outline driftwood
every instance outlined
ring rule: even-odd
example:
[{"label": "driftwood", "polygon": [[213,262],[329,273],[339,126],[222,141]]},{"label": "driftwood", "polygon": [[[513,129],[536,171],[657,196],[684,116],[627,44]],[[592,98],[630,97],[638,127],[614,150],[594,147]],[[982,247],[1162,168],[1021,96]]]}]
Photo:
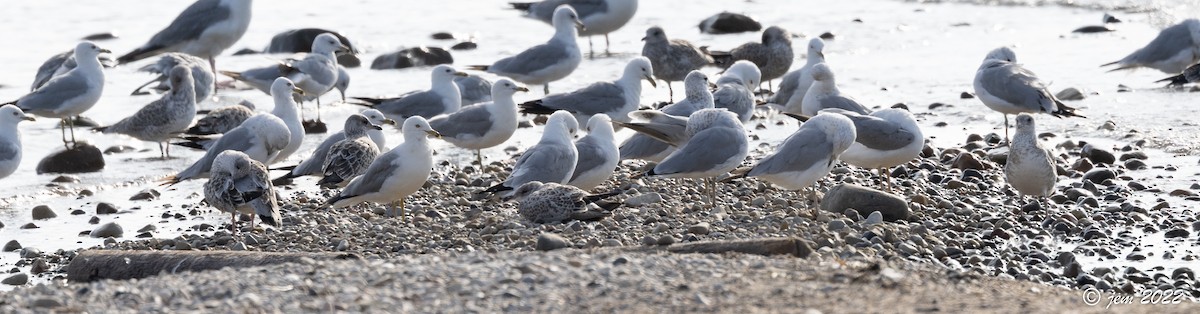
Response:
[{"label": "driftwood", "polygon": [[714,254],[733,253],[751,254],[768,256],[773,255],[790,255],[801,258],[806,258],[813,252],[812,245],[808,241],[797,238],[763,238],[761,239],[727,240],[717,241],[702,241],[683,243],[660,247],[635,247],[628,250],[633,251],[647,252],[662,251],[673,253],[710,253]]},{"label": "driftwood", "polygon": [[82,252],[72,260],[67,269],[67,280],[74,282],[87,282],[104,279],[122,280],[155,276],[164,273],[212,270],[228,267],[240,268],[302,261],[306,260],[355,259],[360,258],[355,254],[254,252],[242,251],[130,251],[108,250],[88,250]]}]

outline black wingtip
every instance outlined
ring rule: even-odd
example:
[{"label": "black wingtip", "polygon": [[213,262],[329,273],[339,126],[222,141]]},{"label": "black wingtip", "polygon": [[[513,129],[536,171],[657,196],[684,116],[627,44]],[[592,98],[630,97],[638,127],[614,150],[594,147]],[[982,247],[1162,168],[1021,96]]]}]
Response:
[{"label": "black wingtip", "polygon": [[101,127],[96,127],[92,128],[92,131],[97,132],[103,133],[104,132],[112,126],[103,126]]},{"label": "black wingtip", "polygon": [[534,3],[530,2],[509,2],[513,9],[525,11],[529,11]]},{"label": "black wingtip", "polygon": [[124,64],[140,60],[153,55],[155,51],[159,49],[159,47],[140,47],[128,53],[117,58],[117,64]]},{"label": "black wingtip", "polygon": [[488,65],[470,65],[465,68],[469,70],[481,71],[485,71],[489,70],[490,66]]},{"label": "black wingtip", "polygon": [[293,176],[290,172],[282,176],[272,179],[272,185],[276,186],[280,186],[291,185],[293,181],[293,179],[297,176]]},{"label": "black wingtip", "polygon": [[320,179],[317,183],[319,186],[327,188],[336,188],[336,186],[345,180],[339,176],[335,174],[329,174]]},{"label": "black wingtip", "polygon": [[206,150],[204,146],[198,143],[194,142],[175,142],[169,144],[174,145],[199,150]]},{"label": "black wingtip", "polygon": [[1184,74],[1180,74],[1155,81],[1155,83],[1168,82],[1167,86],[1172,87],[1181,86],[1187,84],[1188,82]]},{"label": "black wingtip", "polygon": [[542,99],[528,101],[519,105],[522,113],[531,114],[547,115],[555,112],[555,109],[544,106]]},{"label": "black wingtip", "polygon": [[491,194],[507,191],[514,189],[513,188],[506,186],[501,183],[488,188],[481,192],[482,193],[493,193]]}]

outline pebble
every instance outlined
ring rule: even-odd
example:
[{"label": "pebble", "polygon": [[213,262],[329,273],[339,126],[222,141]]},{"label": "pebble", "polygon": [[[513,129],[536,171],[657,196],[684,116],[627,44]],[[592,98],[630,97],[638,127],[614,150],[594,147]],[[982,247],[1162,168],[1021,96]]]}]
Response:
[{"label": "pebble", "polygon": [[1097,184],[1101,184],[1107,180],[1116,178],[1116,174],[1113,170],[1106,168],[1096,168],[1085,173],[1082,177],[1084,181],[1091,182]]},{"label": "pebble", "polygon": [[659,193],[655,192],[650,192],[631,197],[624,202],[625,205],[631,207],[640,207],[659,203],[663,201],[662,197]]},{"label": "pebble", "polygon": [[36,258],[32,263],[30,267],[30,272],[35,275],[40,274],[46,272],[50,270],[50,266],[44,258]]},{"label": "pebble", "polygon": [[158,198],[161,194],[160,192],[154,189],[150,188],[151,189],[146,189],[141,191],[134,195],[129,199],[130,201],[153,200]]},{"label": "pebble", "polygon": [[702,222],[695,224],[688,227],[688,232],[694,234],[702,235],[706,235],[710,233],[710,224],[706,222]]},{"label": "pebble", "polygon": [[10,252],[15,251],[22,248],[22,247],[18,241],[14,240],[9,240],[11,241],[6,242],[1,251],[6,252]]},{"label": "pebble", "polygon": [[96,207],[96,214],[101,215],[110,214],[114,214],[118,212],[118,208],[111,203],[103,202],[99,202]]},{"label": "pebble", "polygon": [[1115,163],[1117,159],[1112,153],[1104,149],[1094,147],[1092,144],[1085,144],[1081,150],[1080,156],[1088,159],[1094,163],[1099,164],[1108,164],[1110,165]]},{"label": "pebble", "polygon": [[892,222],[907,219],[911,213],[907,201],[897,196],[875,189],[849,184],[838,184],[830,189],[823,198],[820,205],[821,209],[830,212],[842,212],[848,209],[854,209],[860,217],[877,211],[881,213],[883,220]]},{"label": "pebble", "polygon": [[543,251],[550,251],[570,247],[570,243],[564,238],[558,235],[547,233],[540,233],[537,239],[536,250]]},{"label": "pebble", "polygon": [[78,177],[68,175],[60,175],[51,181],[51,182],[58,183],[77,183],[81,181],[77,178]]},{"label": "pebble", "polygon": [[1126,169],[1135,170],[1144,170],[1150,167],[1143,161],[1138,159],[1132,159],[1125,162],[1124,165]]},{"label": "pebble", "polygon": [[32,247],[25,247],[20,250],[20,256],[23,258],[34,258],[42,256],[43,252],[39,249]]},{"label": "pebble", "polygon": [[57,217],[57,216],[54,212],[49,206],[45,205],[37,205],[32,210],[32,220],[40,220],[49,219]]},{"label": "pebble", "polygon": [[1185,229],[1180,228],[1176,228],[1166,232],[1164,235],[1167,238],[1181,238],[1188,237],[1191,233]]},{"label": "pebble", "polygon": [[979,161],[975,155],[967,152],[962,152],[957,155],[952,162],[952,168],[963,169],[986,170],[990,168],[985,166],[981,161]]},{"label": "pebble", "polygon": [[975,97],[976,96],[972,93],[963,91],[960,95],[960,99],[974,99]]},{"label": "pebble", "polygon": [[36,229],[40,227],[31,222],[29,223],[27,223],[21,226],[20,229]]},{"label": "pebble", "polygon": [[883,222],[883,216],[881,212],[877,211],[872,211],[863,222],[864,225],[869,226],[881,223]]},{"label": "pebble", "polygon": [[1084,94],[1076,88],[1070,87],[1063,90],[1056,94],[1056,97],[1061,100],[1070,101],[1081,100],[1085,99]]},{"label": "pebble", "polygon": [[104,238],[108,237],[119,238],[123,236],[123,231],[122,227],[118,224],[113,222],[109,222],[102,225],[94,229],[89,235],[94,238]]},{"label": "pebble", "polygon": [[0,281],[0,284],[3,284],[15,286],[25,285],[29,280],[28,276],[24,273],[18,273],[8,277]]},{"label": "pebble", "polygon": [[1121,155],[1119,159],[1121,161],[1125,161],[1133,159],[1143,160],[1148,159],[1148,157],[1145,152],[1141,151],[1134,151],[1130,152],[1127,152]]}]

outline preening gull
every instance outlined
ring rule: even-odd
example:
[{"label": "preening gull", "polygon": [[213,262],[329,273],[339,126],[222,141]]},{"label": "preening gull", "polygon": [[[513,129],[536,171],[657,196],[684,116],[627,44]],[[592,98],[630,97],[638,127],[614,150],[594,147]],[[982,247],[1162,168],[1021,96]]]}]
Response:
[{"label": "preening gull", "polygon": [[612,175],[620,160],[620,154],[615,142],[613,125],[609,116],[602,114],[596,114],[591,117],[586,125],[587,135],[574,143],[578,154],[577,163],[574,171],[567,184],[583,190],[591,190],[608,180]]},{"label": "preening gull", "polygon": [[132,95],[137,95],[146,93],[142,89],[155,83],[152,89],[162,92],[166,92],[170,86],[167,79],[170,72],[175,66],[181,65],[189,68],[191,72],[195,95],[196,103],[201,103],[213,95],[213,89],[215,78],[214,74],[203,59],[193,56],[181,53],[168,53],[163,55],[154,63],[144,66],[138,70],[160,75],[135,89]]},{"label": "preening gull", "polygon": [[324,177],[318,181],[318,185],[325,186],[336,186],[341,185],[364,173],[381,151],[367,135],[368,130],[381,130],[380,126],[373,124],[366,116],[355,114],[348,117],[344,125],[343,132],[344,138],[333,145],[329,150],[322,168]]},{"label": "preening gull", "polygon": [[976,73],[974,81],[974,88],[979,100],[989,108],[1004,115],[1006,142],[1009,137],[1008,131],[1009,125],[1007,116],[1011,114],[1028,113],[1044,113],[1059,117],[1084,117],[1075,113],[1075,108],[1068,107],[1055,97],[1038,78],[1035,74],[1016,63],[1015,52],[1006,47],[1000,47],[989,52]]},{"label": "preening gull", "polygon": [[73,118],[92,108],[98,101],[103,91],[105,78],[102,67],[98,59],[99,53],[109,53],[109,50],[100,48],[93,43],[84,41],[76,45],[74,52],[77,66],[63,74],[54,77],[32,92],[14,101],[5,104],[14,104],[26,113],[49,118],[59,118],[64,122],[60,124],[64,145],[68,143],[66,136],[66,128],[71,130],[71,144],[75,143]]},{"label": "preening gull", "polygon": [[539,114],[550,114],[559,110],[564,110],[574,114],[578,124],[584,124],[594,114],[607,114],[612,120],[621,121],[629,121],[628,113],[637,109],[640,105],[642,87],[641,83],[643,79],[649,82],[652,86],[656,86],[653,69],[649,60],[644,57],[636,57],[629,61],[625,67],[622,76],[615,81],[594,83],[578,90],[567,93],[550,95],[544,98],[527,102],[521,104],[522,113]]},{"label": "preening gull", "polygon": [[299,106],[294,99],[296,94],[302,95],[307,94],[301,89],[286,78],[281,77],[276,79],[272,85],[271,92],[275,105],[271,114],[281,119],[287,126],[290,138],[288,144],[266,163],[273,164],[282,161],[289,157],[299,149],[305,136],[305,133],[299,112]]},{"label": "preening gull", "polygon": [[[684,81],[686,98],[678,102],[661,108],[661,112],[639,111],[630,114],[656,124],[672,124],[679,130],[686,128],[687,120],[675,117],[686,118],[696,111],[714,108],[714,99],[709,87],[710,83],[707,75],[699,71],[692,71]],[[656,162],[660,162],[676,149],[671,145],[647,135],[639,133],[631,136],[619,146],[620,159],[638,159]]]},{"label": "preening gull", "polygon": [[475,150],[480,169],[485,169],[482,159],[481,150],[499,145],[508,140],[517,129],[517,106],[512,98],[515,93],[529,91],[526,87],[520,86],[508,79],[503,78],[496,81],[492,86],[492,97],[493,101],[467,106],[453,113],[438,116],[429,121],[430,125],[442,135],[442,139],[456,146],[467,149]]},{"label": "preening gull", "polygon": [[166,52],[180,52],[209,60],[210,72],[216,74],[215,57],[230,47],[242,37],[248,28],[251,18],[252,0],[200,0],[191,4],[172,21],[168,26],[157,33],[144,45],[118,58],[118,63],[125,64]]},{"label": "preening gull", "polygon": [[18,126],[21,121],[35,121],[34,117],[26,114],[18,107],[10,105],[0,106],[0,179],[4,178],[12,174],[19,167],[22,157],[22,148],[21,135]]},{"label": "preening gull", "polygon": [[869,114],[870,110],[853,98],[843,94],[837,86],[834,74],[827,64],[822,63],[812,66],[811,75],[813,82],[809,89],[805,94],[801,110],[804,115],[809,116],[815,116],[821,110],[831,108],[837,108],[861,114]]},{"label": "preening gull", "polygon": [[[528,182],[536,181],[566,184],[571,177],[577,164],[578,154],[572,139],[578,128],[578,124],[575,118],[569,113],[565,111],[559,111],[550,115],[544,129],[540,141],[523,152],[514,165],[511,173],[506,180],[485,190],[484,193],[499,193],[512,190]],[[511,195],[510,191],[501,196]]]},{"label": "preening gull", "polygon": [[657,78],[667,82],[670,96],[669,101],[673,102],[673,90],[671,86],[671,82],[684,80],[689,73],[713,63],[713,59],[704,52],[686,40],[675,39],[670,41],[661,27],[655,26],[647,29],[646,34],[642,39],[644,43],[642,55],[650,60]]},{"label": "preening gull", "polygon": [[569,5],[577,12],[584,26],[579,32],[579,36],[588,36],[590,55],[595,56],[592,48],[591,35],[603,35],[605,39],[605,55],[611,55],[608,34],[619,29],[631,20],[638,8],[638,0],[544,0],[546,1],[523,3],[511,2],[510,4],[516,9],[525,11],[528,16],[547,23],[552,23],[553,14],[557,7],[564,4]]},{"label": "preening gull", "polygon": [[223,212],[231,213],[230,231],[236,235],[237,230],[236,226],[239,214],[251,214],[251,231],[254,227],[254,216],[258,216],[265,223],[277,227],[281,224],[281,217],[273,186],[268,179],[268,170],[263,164],[241,152],[232,150],[222,152],[213,159],[211,177],[203,186],[204,199],[206,203]]},{"label": "preening gull", "polygon": [[193,76],[189,67],[184,65],[177,65],[169,71],[169,92],[163,94],[161,98],[143,107],[132,115],[106,127],[95,128],[108,135],[114,133],[127,135],[145,141],[157,142],[160,150],[160,157],[165,159],[170,157],[168,140],[173,139],[175,134],[180,133],[188,128],[196,114],[196,98],[194,90]]},{"label": "preening gull", "polygon": [[809,41],[807,57],[805,65],[800,68],[785,75],[781,82],[780,87],[772,97],[767,102],[782,106],[784,112],[799,114],[803,113],[802,109],[804,97],[814,81],[811,73],[814,66],[825,62],[825,57],[823,52],[824,46],[824,42],[819,38],[814,38]]},{"label": "preening gull", "polygon": [[[346,138],[345,130],[330,134],[309,156],[296,166],[291,168],[287,174],[273,180],[274,185],[283,185],[288,184],[290,179],[302,176],[323,174],[323,169],[327,157],[333,146]],[[385,125],[396,125],[396,121],[385,117],[382,113],[374,109],[365,109],[358,114],[367,118],[371,124],[380,126]],[[369,128],[365,130],[368,137],[380,151],[386,150],[386,138],[380,129]]]},{"label": "preening gull", "polygon": [[589,211],[587,205],[602,199],[619,194],[619,191],[597,194],[589,194],[584,190],[574,186],[555,183],[544,183],[536,181],[532,181],[519,186],[510,198],[518,200],[517,210],[519,215],[529,222],[545,224],[573,220],[592,221],[602,219],[611,214],[607,212]]},{"label": "preening gull", "polygon": [[[242,124],[219,137],[206,147],[206,154],[190,166],[177,174],[166,178],[164,184],[171,185],[187,180],[208,176],[214,158],[223,151],[232,150],[243,152],[255,160],[265,164],[271,164],[278,160],[282,151],[288,148],[294,136],[287,122],[274,114],[259,113],[246,120]],[[289,82],[285,85],[290,92],[302,92]]]},{"label": "preening gull", "polygon": [[1045,197],[1052,195],[1057,179],[1057,172],[1053,157],[1040,143],[1036,133],[1035,123],[1032,114],[1022,113],[1016,116],[1016,131],[1009,148],[1009,154],[1003,170],[1006,178],[1010,185],[1019,192],[1022,197],[1026,196]]},{"label": "preening gull", "polygon": [[1109,71],[1114,71],[1144,67],[1153,68],[1168,74],[1177,74],[1183,72],[1187,67],[1200,61],[1200,20],[1192,18],[1164,29],[1148,44],[1119,60],[1102,65],[1106,66],[1113,65],[1119,66]]},{"label": "preening gull", "polygon": [[724,73],[716,82],[717,90],[713,93],[714,107],[728,110],[738,115],[739,120],[746,124],[752,118],[756,104],[753,92],[760,82],[761,73],[757,66],[747,60],[739,60],[728,69]]},{"label": "preening gull", "polygon": [[767,82],[770,89],[770,81],[783,76],[789,69],[793,61],[793,52],[790,34],[785,30],[777,26],[770,26],[762,34],[761,43],[753,42],[743,44],[727,52],[717,51],[709,51],[716,65],[722,68],[729,68],[736,60],[748,60],[757,65],[762,72],[762,80]]},{"label": "preening gull", "polygon": [[548,42],[527,49],[517,55],[499,60],[489,66],[471,66],[470,69],[485,71],[502,76],[508,77],[518,82],[530,85],[544,85],[544,93],[549,94],[549,83],[567,77],[578,67],[582,59],[581,53],[577,44],[577,27],[583,26],[575,11],[569,5],[560,5],[554,12],[552,23],[555,29],[555,34]]},{"label": "preening gull", "polygon": [[397,120],[403,120],[413,116],[419,116],[429,119],[438,115],[456,112],[461,108],[462,100],[458,85],[454,83],[454,77],[466,77],[466,73],[460,72],[450,65],[438,65],[431,70],[431,88],[427,90],[413,91],[394,98],[378,98],[350,97],[362,103],[358,103],[378,110],[390,118]]},{"label": "preening gull", "polygon": [[364,174],[354,179],[338,194],[326,202],[336,208],[342,208],[364,202],[389,203],[388,217],[397,215],[404,217],[404,201],[407,196],[416,192],[427,182],[433,166],[432,152],[427,136],[441,136],[432,129],[423,117],[415,116],[406,119],[402,127],[402,131],[405,141],[391,150],[375,159]]}]

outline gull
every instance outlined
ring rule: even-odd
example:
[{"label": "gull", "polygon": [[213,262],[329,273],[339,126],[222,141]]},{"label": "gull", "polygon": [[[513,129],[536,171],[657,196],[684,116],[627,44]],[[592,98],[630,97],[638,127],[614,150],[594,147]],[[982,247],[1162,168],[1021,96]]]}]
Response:
[{"label": "gull", "polygon": [[338,82],[339,72],[339,67],[336,62],[336,53],[350,51],[333,33],[324,33],[317,36],[312,43],[312,52],[307,54],[303,59],[288,61],[269,66],[247,70],[242,72],[222,71],[220,73],[247,84],[262,91],[270,93],[270,87],[277,78],[288,78],[304,92],[304,101],[317,100],[317,121],[320,121],[320,97],[333,89]]},{"label": "gull", "polygon": [[118,63],[125,64],[166,52],[180,52],[209,60],[210,73],[216,73],[215,57],[230,47],[244,35],[250,23],[252,0],[200,0],[193,3],[182,12],[165,28],[156,33],[147,43],[117,59]]},{"label": "gull", "polygon": [[341,102],[345,103],[346,99],[345,93],[349,86],[351,78],[348,72],[344,66],[338,65],[338,71],[337,80],[334,85],[334,89],[338,90]]},{"label": "gull", "polygon": [[800,68],[785,75],[782,80],[779,89],[767,102],[784,106],[783,112],[799,114],[803,112],[802,110],[804,97],[814,81],[811,74],[813,68],[818,64],[826,62],[823,54],[824,42],[819,38],[814,38],[809,41],[807,57],[805,65]]},{"label": "gull", "polygon": [[737,114],[740,121],[745,124],[751,119],[756,105],[753,90],[760,84],[761,73],[757,66],[751,62],[744,60],[738,60],[716,81],[717,89],[713,94],[714,108],[723,108]]},{"label": "gull", "polygon": [[1175,74],[1183,72],[1187,67],[1200,61],[1200,20],[1193,18],[1163,29],[1150,43],[1117,61],[1107,63],[1101,66],[1117,65],[1118,67],[1108,71],[1114,71],[1144,67],[1153,68],[1168,74]]},{"label": "gull", "polygon": [[631,129],[669,143],[679,148],[645,174],[645,176],[660,176],[672,178],[703,178],[709,183],[707,188],[711,205],[716,205],[716,184],[711,179],[729,172],[741,164],[748,154],[748,137],[742,124],[734,113],[721,109],[701,109],[687,118],[687,126],[681,133],[674,126],[662,129],[653,124],[631,123],[626,125]]},{"label": "gull", "polygon": [[244,100],[236,104],[223,107],[206,112],[204,117],[197,120],[195,124],[183,133],[193,135],[204,135],[223,134],[236,127],[254,114],[255,104]]},{"label": "gull", "polygon": [[[852,121],[844,115],[826,112],[822,112],[801,125],[799,129],[777,146],[775,152],[762,158],[741,175],[745,177],[756,177],[787,190],[797,190],[811,186],[831,171],[839,157],[855,143],[856,130]],[[815,199],[815,185],[812,197]]]},{"label": "gull", "polygon": [[1032,114],[1022,113],[1016,116],[1016,133],[1012,139],[1008,157],[1003,169],[1006,179],[1012,187],[1018,191],[1022,197],[1027,196],[1044,197],[1052,195],[1057,179],[1055,163],[1049,152],[1040,144],[1036,134],[1035,123]]},{"label": "gull", "polygon": [[652,86],[656,86],[653,69],[649,60],[644,57],[636,57],[629,61],[625,67],[622,76],[615,81],[594,83],[578,90],[567,93],[550,95],[544,98],[520,104],[522,113],[537,114],[550,114],[559,110],[564,110],[575,114],[578,124],[584,124],[594,114],[608,114],[611,119],[619,121],[629,121],[628,113],[634,111],[640,106],[641,82],[645,78]]},{"label": "gull", "polygon": [[355,114],[348,117],[343,128],[344,139],[334,144],[329,150],[322,169],[324,176],[317,184],[321,186],[339,186],[364,173],[381,151],[367,135],[368,130],[382,130],[380,126],[373,124],[366,116]]},{"label": "gull", "polygon": [[466,77],[466,73],[460,72],[448,65],[438,65],[431,70],[431,88],[427,90],[413,91],[394,98],[374,98],[352,97],[350,98],[360,101],[359,105],[364,105],[378,110],[390,118],[397,120],[403,120],[413,116],[419,116],[429,119],[441,114],[456,112],[461,108],[462,100],[458,85],[454,84],[454,77]]},{"label": "gull", "polygon": [[1008,130],[1009,128],[1008,115],[1023,113],[1046,113],[1058,117],[1084,117],[1075,113],[1075,108],[1068,107],[1055,97],[1038,78],[1035,74],[1016,63],[1015,52],[1006,47],[1000,47],[989,52],[976,73],[974,81],[974,88],[979,100],[987,107],[1004,115],[1005,125],[1005,140],[1009,138]]},{"label": "gull", "polygon": [[145,141],[157,142],[160,149],[160,157],[164,159],[169,158],[169,145],[163,145],[176,134],[186,130],[191,123],[196,113],[196,100],[193,77],[190,68],[181,64],[171,69],[169,73],[169,82],[170,90],[159,99],[145,106],[132,115],[106,127],[99,127],[94,129],[107,134],[117,133],[124,134]]},{"label": "gull", "polygon": [[[334,145],[346,139],[345,129],[329,136],[312,152],[310,156],[297,165],[288,170],[287,167],[281,168],[290,171],[286,174],[273,180],[274,185],[283,185],[288,184],[289,180],[297,177],[311,175],[323,175],[323,169],[327,158]],[[396,121],[385,117],[382,113],[374,109],[365,109],[358,114],[368,119],[372,125],[396,125]],[[381,151],[386,149],[386,138],[380,129],[369,128],[365,130],[367,136],[374,144]]]},{"label": "gull", "polygon": [[713,59],[703,51],[687,41],[678,39],[669,40],[661,27],[655,26],[648,29],[643,39],[644,43],[642,55],[650,60],[657,78],[666,82],[669,90],[669,101],[673,102],[673,90],[670,82],[685,80],[686,76],[691,72],[713,63]]},{"label": "gull", "polygon": [[271,94],[275,104],[271,114],[283,120],[288,128],[290,137],[287,145],[274,157],[266,163],[273,164],[283,160],[289,157],[299,149],[305,136],[305,131],[299,113],[299,108],[294,99],[294,94],[303,95],[307,94],[302,89],[287,78],[279,77],[272,85]]},{"label": "gull", "polygon": [[[572,140],[578,129],[577,121],[571,114],[565,111],[559,111],[550,115],[544,129],[540,141],[523,152],[514,165],[511,174],[502,182],[483,191],[485,193],[498,193],[512,190],[528,182],[536,181],[566,184],[574,172],[578,159],[578,153]],[[508,193],[504,196],[512,195]]]},{"label": "gull", "polygon": [[131,95],[145,94],[142,89],[153,84],[158,83],[152,89],[162,92],[168,90],[170,85],[167,83],[168,75],[174,67],[180,65],[190,68],[195,94],[196,103],[200,103],[212,96],[215,77],[203,59],[193,56],[181,53],[168,53],[163,55],[154,63],[144,66],[138,70],[160,75],[135,89]]},{"label": "gull", "polygon": [[517,92],[527,92],[528,88],[520,86],[505,77],[496,81],[492,86],[492,97],[493,101],[467,106],[453,113],[438,116],[429,121],[430,125],[442,135],[442,139],[456,146],[467,149],[475,150],[480,169],[485,168],[483,163],[481,150],[499,145],[508,140],[517,129],[517,107],[512,96]]},{"label": "gull", "polygon": [[[657,124],[671,124],[680,130],[686,128],[687,122],[686,117],[699,110],[714,108],[714,98],[709,88],[710,83],[707,75],[699,71],[692,71],[684,81],[686,98],[678,102],[664,107],[659,111],[648,110],[644,111],[637,111],[629,114]],[[631,136],[622,143],[619,148],[620,159],[638,159],[656,162],[660,162],[675,151],[674,147],[653,137],[639,133]]]},{"label": "gull", "polygon": [[454,77],[454,82],[459,89],[461,97],[461,105],[465,106],[493,100],[491,99],[492,82],[478,75],[469,75],[467,76],[458,76]]},{"label": "gull", "polygon": [[18,124],[23,121],[35,121],[35,118],[24,113],[20,108],[10,105],[0,106],[0,179],[4,178],[12,174],[19,167],[22,155],[22,145],[20,132],[18,128]]},{"label": "gull", "polygon": [[552,24],[555,29],[555,33],[548,42],[529,48],[514,56],[498,60],[490,66],[471,66],[470,69],[484,71],[506,77],[528,85],[544,85],[544,93],[549,95],[549,83],[567,77],[578,67],[582,59],[577,42],[577,32],[576,27],[583,27],[583,23],[579,19],[577,13],[568,5],[560,5],[555,9],[552,20]]},{"label": "gull", "polygon": [[[222,152],[228,150],[236,150],[244,153],[260,163],[271,164],[279,160],[282,151],[289,147],[294,137],[288,122],[274,114],[259,113],[246,120],[242,124],[219,137],[208,145],[205,155],[184,170],[172,176],[166,177],[164,185],[172,185],[184,181],[208,176],[215,157]],[[279,78],[288,91],[277,91],[276,94],[284,94],[289,92],[302,93],[299,89],[284,78]],[[286,98],[291,102],[291,96],[287,95],[279,98]],[[280,110],[281,106],[277,104],[276,110]],[[294,113],[294,108],[290,110]]]},{"label": "gull", "polygon": [[404,201],[407,196],[416,192],[427,182],[433,166],[432,150],[429,146],[427,136],[441,136],[432,129],[423,117],[415,116],[404,120],[402,131],[405,141],[373,161],[364,174],[355,178],[341,191],[326,202],[334,208],[342,208],[364,202],[389,203],[388,217],[397,215],[404,217]]},{"label": "gull", "polygon": [[[56,76],[66,73],[78,65],[74,58],[74,48],[52,56],[41,64],[36,72],[34,81],[29,91],[34,91]],[[107,54],[103,55],[98,55],[98,59],[103,67],[110,68],[116,64],[109,58]]]},{"label": "gull", "polygon": [[804,96],[803,105],[801,109],[802,114],[808,116],[814,116],[821,110],[829,108],[837,108],[861,114],[869,114],[871,111],[861,104],[855,99],[843,94],[837,87],[834,74],[827,64],[822,63],[812,66],[811,75],[813,82],[809,89]]},{"label": "gull", "polygon": [[1200,62],[1187,68],[1180,74],[1162,79],[1154,82],[1168,82],[1168,87],[1173,86],[1181,86],[1190,83],[1195,83],[1200,82]]},{"label": "gull", "polygon": [[784,75],[790,67],[793,61],[793,53],[790,35],[787,31],[777,26],[771,26],[762,33],[762,43],[752,42],[743,44],[727,52],[719,51],[708,51],[714,60],[714,64],[722,68],[729,68],[736,60],[748,60],[757,65],[762,72],[762,80],[767,82],[770,90],[770,81]]},{"label": "gull", "polygon": [[576,166],[567,184],[583,190],[591,190],[608,180],[612,175],[620,160],[620,154],[615,142],[613,125],[609,116],[602,114],[596,114],[591,117],[586,125],[587,135],[574,143],[578,154]]},{"label": "gull", "polygon": [[888,168],[904,164],[918,157],[924,146],[924,140],[923,133],[912,114],[906,110],[891,108],[874,111],[869,116],[836,108],[821,110],[822,113],[836,113],[847,117],[853,122],[856,132],[854,143],[839,156],[841,160],[853,165],[869,169],[879,169],[880,175],[884,177],[887,188],[890,192],[892,188],[890,174]]},{"label": "gull", "polygon": [[638,0],[544,0],[546,1],[523,3],[509,2],[516,9],[525,11],[527,16],[548,23],[552,23],[553,14],[557,7],[564,4],[569,5],[577,12],[585,28],[579,32],[579,36],[587,36],[589,40],[589,46],[590,56],[595,56],[592,47],[591,35],[604,35],[606,45],[605,54],[611,56],[608,34],[619,29],[629,22],[637,10]]},{"label": "gull", "polygon": [[254,230],[254,216],[258,216],[264,223],[278,227],[281,222],[281,216],[274,189],[268,178],[268,170],[262,163],[239,151],[230,150],[221,152],[213,161],[211,178],[203,185],[204,201],[222,212],[227,212],[231,214],[230,231],[236,235],[238,229],[236,227],[239,213],[251,214],[251,225],[249,229]]},{"label": "gull", "polygon": [[[76,45],[74,52],[74,56],[77,63],[77,67],[53,78],[32,92],[14,101],[5,104],[14,104],[25,112],[38,116],[63,119],[60,128],[64,145],[68,143],[76,143],[74,133],[74,117],[79,115],[93,107],[98,101],[103,91],[105,78],[102,68],[97,56],[101,53],[109,53],[109,50],[100,48],[93,43],[84,41]],[[66,141],[66,128],[71,129],[71,142]]]},{"label": "gull", "polygon": [[541,224],[561,222],[573,220],[590,221],[600,220],[611,215],[611,213],[603,212],[594,212],[587,209],[587,205],[594,203],[602,199],[618,195],[620,191],[597,194],[590,194],[576,186],[532,181],[519,186],[510,198],[519,200],[517,207],[519,215],[527,221]]}]

